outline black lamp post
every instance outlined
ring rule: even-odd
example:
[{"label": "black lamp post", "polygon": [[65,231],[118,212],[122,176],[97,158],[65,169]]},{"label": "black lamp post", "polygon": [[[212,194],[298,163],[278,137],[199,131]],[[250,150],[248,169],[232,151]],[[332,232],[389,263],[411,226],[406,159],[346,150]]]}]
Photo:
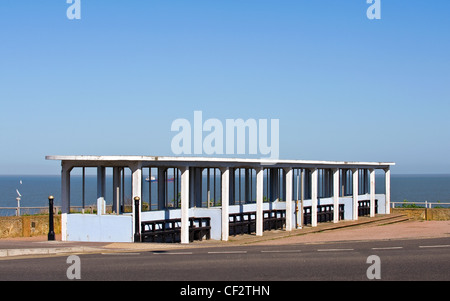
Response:
[{"label": "black lamp post", "polygon": [[135,217],[135,229],[134,238],[134,242],[141,242],[140,228],[139,215],[140,197],[136,196],[135,198],[134,196],[135,206],[135,211],[134,209]]},{"label": "black lamp post", "polygon": [[53,203],[54,199],[54,198],[51,194],[48,198],[49,202],[49,228],[48,239],[49,241],[54,240],[55,240],[54,223],[53,211],[54,205]]}]

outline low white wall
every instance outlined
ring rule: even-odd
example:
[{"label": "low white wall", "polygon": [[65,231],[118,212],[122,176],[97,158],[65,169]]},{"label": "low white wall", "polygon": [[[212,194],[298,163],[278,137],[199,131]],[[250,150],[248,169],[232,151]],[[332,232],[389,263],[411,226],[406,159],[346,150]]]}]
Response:
[{"label": "low white wall", "polygon": [[62,219],[62,240],[73,241],[104,242],[133,242],[133,220],[131,215],[104,215],[82,214],[63,214]]},{"label": "low white wall", "polygon": [[386,199],[385,194],[375,194],[375,199],[378,200],[378,214],[386,214]]},{"label": "low white wall", "polygon": [[222,212],[221,207],[215,207],[211,208],[194,208],[193,216],[196,217],[210,217],[211,219],[211,239],[216,240],[221,240],[221,235],[222,229],[221,218],[222,220],[221,214]]}]

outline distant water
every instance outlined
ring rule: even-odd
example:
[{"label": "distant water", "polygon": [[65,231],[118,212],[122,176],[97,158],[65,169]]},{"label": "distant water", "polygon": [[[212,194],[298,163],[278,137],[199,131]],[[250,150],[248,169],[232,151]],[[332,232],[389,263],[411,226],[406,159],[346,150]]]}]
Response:
[{"label": "distant water", "polygon": [[[20,205],[23,207],[33,207],[48,206],[48,196],[52,194],[55,198],[55,205],[60,205],[61,189],[60,176],[0,176],[0,207],[16,207],[17,189],[21,195]],[[431,202],[450,202],[450,175],[394,175],[391,175],[391,201],[396,202],[401,202],[406,199],[406,200],[418,203],[426,201]],[[71,205],[76,206],[81,206],[82,185],[80,176],[75,176],[71,178]],[[86,176],[86,180],[85,205],[96,204],[96,176]],[[384,193],[384,175],[376,175],[376,189],[377,193]],[[107,176],[106,181],[107,192],[106,199],[111,201],[112,197],[112,177]],[[131,193],[131,184],[129,179],[125,180],[125,195],[129,200]],[[152,198],[156,200],[156,183],[152,183]],[[173,198],[172,182],[168,188],[169,199]],[[11,211],[7,214],[0,210],[0,215],[11,215],[16,213]],[[144,190],[144,198],[148,198],[148,188]],[[220,192],[219,186],[217,187],[218,195]],[[144,187],[148,187],[147,183]],[[206,187],[205,183],[202,187]]]},{"label": "distant water", "polygon": [[405,200],[413,202],[426,202],[424,201],[433,202],[450,202],[450,175],[391,175],[391,201],[401,202],[401,201]]}]

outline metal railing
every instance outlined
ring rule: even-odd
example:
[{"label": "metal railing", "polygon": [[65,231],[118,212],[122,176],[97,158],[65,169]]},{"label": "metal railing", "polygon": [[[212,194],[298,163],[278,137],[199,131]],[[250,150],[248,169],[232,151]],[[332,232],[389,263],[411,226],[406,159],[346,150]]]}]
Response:
[{"label": "metal railing", "polygon": [[[21,206],[19,207],[0,207],[0,216],[17,216],[30,215],[49,214],[49,206],[43,206],[27,207]],[[75,213],[92,214],[96,213],[97,209],[97,205],[88,205],[84,206],[70,206],[70,213]],[[61,206],[54,206],[54,214],[56,215],[60,214],[61,210]],[[106,212],[110,213],[112,209],[112,205],[107,205]]]},{"label": "metal railing", "polygon": [[412,201],[404,201],[400,202],[391,202],[391,208],[433,208],[434,205],[434,208],[450,208],[450,202],[439,202],[441,201],[435,202],[430,202],[426,201],[420,202],[421,201],[416,202]]},{"label": "metal railing", "polygon": [[[44,214],[48,214],[48,210],[49,210],[48,206],[36,207],[25,207],[19,206],[21,207],[0,207],[0,216],[14,216],[31,215]],[[59,211],[55,208],[56,213]]]}]

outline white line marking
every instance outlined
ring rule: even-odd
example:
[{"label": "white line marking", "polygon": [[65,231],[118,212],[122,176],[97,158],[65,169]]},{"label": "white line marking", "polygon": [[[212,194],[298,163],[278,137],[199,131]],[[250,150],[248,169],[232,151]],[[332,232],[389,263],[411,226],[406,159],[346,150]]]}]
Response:
[{"label": "white line marking", "polygon": [[300,250],[270,250],[266,251],[261,251],[261,253],[298,253],[302,251]]},{"label": "white line marking", "polygon": [[140,253],[134,253],[128,252],[125,252],[121,253],[100,253],[103,255],[113,255],[118,256],[131,255],[129,256],[135,255],[133,256],[138,255],[142,254]]},{"label": "white line marking", "polygon": [[248,252],[246,251],[217,251],[213,252],[208,252],[208,254],[245,254]]},{"label": "white line marking", "polygon": [[399,249],[403,249],[403,247],[375,247],[371,249],[374,250],[388,250]]},{"label": "white line marking", "polygon": [[334,251],[352,251],[355,249],[319,249],[316,251],[322,252],[332,251],[330,252]]},{"label": "white line marking", "polygon": [[194,253],[190,252],[166,252],[168,253],[162,252],[153,252],[153,254],[158,255],[191,255]]},{"label": "white line marking", "polygon": [[430,246],[419,246],[419,248],[437,248],[446,247],[450,247],[450,245],[432,245]]}]

